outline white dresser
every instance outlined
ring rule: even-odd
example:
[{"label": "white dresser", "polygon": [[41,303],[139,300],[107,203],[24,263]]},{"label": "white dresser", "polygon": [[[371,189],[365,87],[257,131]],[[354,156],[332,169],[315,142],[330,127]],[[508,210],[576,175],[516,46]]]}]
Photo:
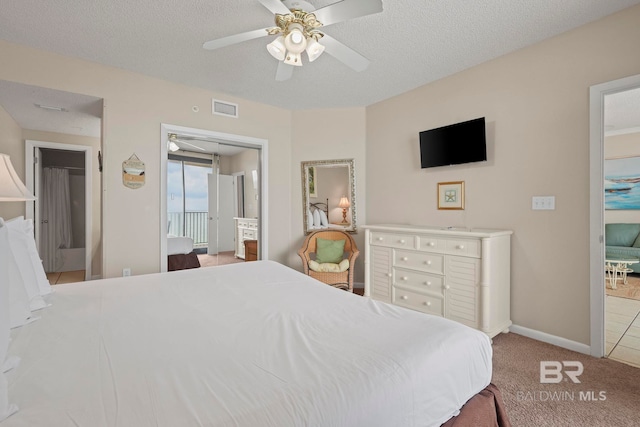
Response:
[{"label": "white dresser", "polygon": [[460,229],[388,224],[384,225],[367,225],[362,227],[365,231],[365,296],[411,309],[448,318],[480,330],[492,337],[508,329],[512,323],[510,317],[510,243],[512,231],[504,230]]},{"label": "white dresser", "polygon": [[238,258],[245,259],[245,249],[244,240],[258,240],[257,218],[242,218],[234,217],[236,233],[235,236],[235,256]]}]

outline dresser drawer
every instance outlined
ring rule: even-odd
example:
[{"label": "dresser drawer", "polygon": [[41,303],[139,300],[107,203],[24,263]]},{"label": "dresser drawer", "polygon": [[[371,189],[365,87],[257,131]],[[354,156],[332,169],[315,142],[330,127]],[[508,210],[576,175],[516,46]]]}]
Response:
[{"label": "dresser drawer", "polygon": [[399,285],[405,287],[413,287],[421,289],[441,295],[443,294],[444,276],[435,275],[409,270],[394,268],[393,275],[393,281],[394,285]]},{"label": "dresser drawer", "polygon": [[414,236],[409,235],[388,233],[380,232],[372,232],[370,245],[384,246],[396,248],[402,248],[413,249],[415,248],[414,241],[415,241]]},{"label": "dresser drawer", "polygon": [[438,252],[445,252],[445,241],[437,238],[433,236],[418,236],[418,249],[427,251]]},{"label": "dresser drawer", "polygon": [[242,233],[243,238],[248,239],[255,239],[256,237],[256,231],[254,230],[248,229],[244,229],[243,228]]},{"label": "dresser drawer", "polygon": [[441,316],[444,316],[443,305],[443,298],[420,293],[412,291],[399,287],[393,287],[393,303],[400,306],[430,314]]},{"label": "dresser drawer", "polygon": [[394,266],[421,270],[440,274],[444,274],[444,256],[437,254],[412,251],[402,250],[394,250]]},{"label": "dresser drawer", "polygon": [[481,240],[477,239],[448,239],[443,243],[447,246],[445,249],[447,253],[459,255],[463,256],[480,257],[481,255]]}]

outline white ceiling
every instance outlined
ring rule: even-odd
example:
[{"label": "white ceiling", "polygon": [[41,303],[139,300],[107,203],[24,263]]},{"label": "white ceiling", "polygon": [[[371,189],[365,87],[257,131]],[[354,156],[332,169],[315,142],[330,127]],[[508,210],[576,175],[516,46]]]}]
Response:
[{"label": "white ceiling", "polygon": [[[556,0],[412,0],[384,1],[383,12],[324,27],[323,31],[367,57],[372,62],[365,71],[357,73],[326,53],[314,62],[296,68],[292,79],[282,82],[275,81],[277,62],[264,48],[273,36],[260,38],[213,51],[201,49],[204,41],[274,25],[273,15],[256,0],[193,0],[186,2],[171,0],[138,0],[129,2],[109,0],[0,0],[0,39],[88,60],[292,110],[305,109],[367,106],[574,28],[640,2],[640,0]],[[331,4],[335,0],[308,0],[316,9]]]}]

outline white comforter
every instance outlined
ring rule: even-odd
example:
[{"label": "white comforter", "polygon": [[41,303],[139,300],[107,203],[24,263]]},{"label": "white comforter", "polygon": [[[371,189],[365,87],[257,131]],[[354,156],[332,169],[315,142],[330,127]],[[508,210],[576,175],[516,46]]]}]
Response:
[{"label": "white comforter", "polygon": [[0,427],[29,426],[135,427],[154,426],[349,426],[437,426],[456,414],[464,402],[487,385],[491,376],[491,345],[486,335],[454,322],[388,305],[332,288],[272,261],[255,262],[57,286],[50,298],[53,306],[41,311],[42,319],[16,330],[8,354],[22,356],[22,365],[8,374],[10,400],[18,405],[21,411],[0,423]]}]

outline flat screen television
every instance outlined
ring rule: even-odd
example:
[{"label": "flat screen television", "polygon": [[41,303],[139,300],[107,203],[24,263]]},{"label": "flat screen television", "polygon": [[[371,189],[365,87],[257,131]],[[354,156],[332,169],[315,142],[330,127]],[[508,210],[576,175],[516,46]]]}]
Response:
[{"label": "flat screen television", "polygon": [[421,167],[426,168],[483,161],[487,160],[486,148],[485,117],[420,132],[419,135],[420,145]]}]

